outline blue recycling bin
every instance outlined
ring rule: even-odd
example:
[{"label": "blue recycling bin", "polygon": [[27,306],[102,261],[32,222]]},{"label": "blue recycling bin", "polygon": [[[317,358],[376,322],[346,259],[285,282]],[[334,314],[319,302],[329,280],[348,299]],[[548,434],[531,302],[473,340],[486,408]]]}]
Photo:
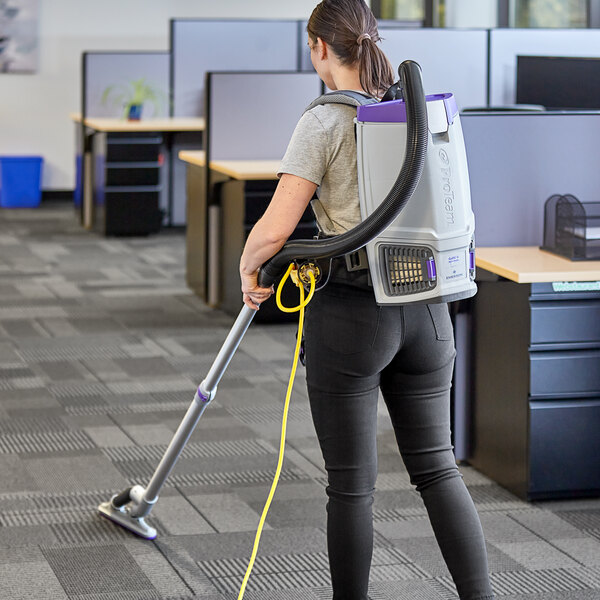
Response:
[{"label": "blue recycling bin", "polygon": [[41,182],[43,158],[39,156],[0,156],[0,208],[27,208],[39,206],[41,199]]}]

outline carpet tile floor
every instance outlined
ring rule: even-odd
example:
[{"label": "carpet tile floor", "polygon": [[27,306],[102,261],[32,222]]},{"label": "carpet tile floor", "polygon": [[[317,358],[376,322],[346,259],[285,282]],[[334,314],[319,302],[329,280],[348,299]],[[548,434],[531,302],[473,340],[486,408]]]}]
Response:
[{"label": "carpet tile floor", "polygon": [[[143,238],[104,238],[80,227],[70,204],[52,203],[36,209],[0,210],[0,600],[234,600],[245,572],[259,518],[276,464],[282,408],[296,333],[293,324],[252,324],[149,518],[160,534],[155,541],[142,540],[97,515],[96,506],[130,484],[147,483],[234,319],[205,305],[185,285],[185,236],[174,230]],[[460,467],[478,508],[487,539],[492,582],[498,598],[505,600],[600,600],[600,499],[525,503],[466,465]],[[299,368],[289,419],[286,455],[280,484],[267,519],[258,558],[245,595],[246,600],[330,600],[331,594],[325,544],[325,476],[310,417],[303,373]],[[370,591],[370,600],[449,600],[457,598],[420,500],[402,467],[385,411],[381,410],[379,443],[380,469],[374,515],[376,537]]]}]

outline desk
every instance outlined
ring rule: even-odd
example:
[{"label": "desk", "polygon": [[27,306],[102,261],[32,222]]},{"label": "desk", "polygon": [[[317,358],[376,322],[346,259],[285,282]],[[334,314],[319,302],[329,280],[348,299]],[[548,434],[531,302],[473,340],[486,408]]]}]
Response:
[{"label": "desk", "polygon": [[151,233],[158,230],[166,213],[166,225],[185,225],[185,188],[177,182],[184,179],[183,173],[178,177],[176,164],[172,159],[176,147],[200,146],[205,123],[204,118],[170,118],[133,121],[110,118],[86,118],[84,123],[80,114],[70,114],[71,119],[83,127],[84,134],[79,137],[78,152],[83,156],[82,169],[82,222],[86,228],[94,228],[107,235],[116,234],[140,234]]},{"label": "desk", "polygon": [[[212,306],[217,306],[229,314],[237,315],[241,306],[241,297],[238,264],[249,231],[265,210],[277,185],[277,173],[280,164],[280,160],[220,160],[210,161],[210,175],[208,183],[205,154],[201,151],[184,151],[179,153],[179,158],[187,163],[188,201],[188,226],[186,240],[186,278],[188,286]],[[291,238],[312,238],[316,232],[312,209],[308,208]],[[269,301],[258,311],[255,321],[280,321],[295,318],[280,312],[273,301]],[[284,304],[293,305],[298,304],[292,290],[283,296]]]},{"label": "desk", "polygon": [[530,500],[550,498],[600,495],[600,261],[573,262],[534,247],[477,248],[478,292],[473,301],[474,336],[474,441],[470,461],[473,466],[522,498]]}]

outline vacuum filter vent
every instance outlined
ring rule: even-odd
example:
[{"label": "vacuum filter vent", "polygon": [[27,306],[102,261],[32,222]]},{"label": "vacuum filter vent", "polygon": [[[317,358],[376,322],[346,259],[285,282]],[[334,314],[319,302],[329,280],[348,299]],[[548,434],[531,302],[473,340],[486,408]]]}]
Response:
[{"label": "vacuum filter vent", "polygon": [[393,297],[402,296],[428,291],[434,289],[437,283],[437,277],[434,257],[432,249],[424,247],[389,245],[383,244],[379,246],[380,263],[383,267],[384,271],[382,279],[386,294]]}]

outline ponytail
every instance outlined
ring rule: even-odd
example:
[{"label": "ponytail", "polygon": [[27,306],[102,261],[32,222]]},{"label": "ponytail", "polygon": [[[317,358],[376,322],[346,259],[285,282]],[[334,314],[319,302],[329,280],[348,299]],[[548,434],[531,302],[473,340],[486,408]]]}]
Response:
[{"label": "ponytail", "polygon": [[363,0],[322,0],[313,11],[307,25],[307,31],[313,42],[320,38],[325,41],[343,65],[357,65],[362,88],[367,94],[380,98],[394,82],[394,72],[388,59],[377,44],[381,40],[377,27],[377,22],[371,11]]}]

